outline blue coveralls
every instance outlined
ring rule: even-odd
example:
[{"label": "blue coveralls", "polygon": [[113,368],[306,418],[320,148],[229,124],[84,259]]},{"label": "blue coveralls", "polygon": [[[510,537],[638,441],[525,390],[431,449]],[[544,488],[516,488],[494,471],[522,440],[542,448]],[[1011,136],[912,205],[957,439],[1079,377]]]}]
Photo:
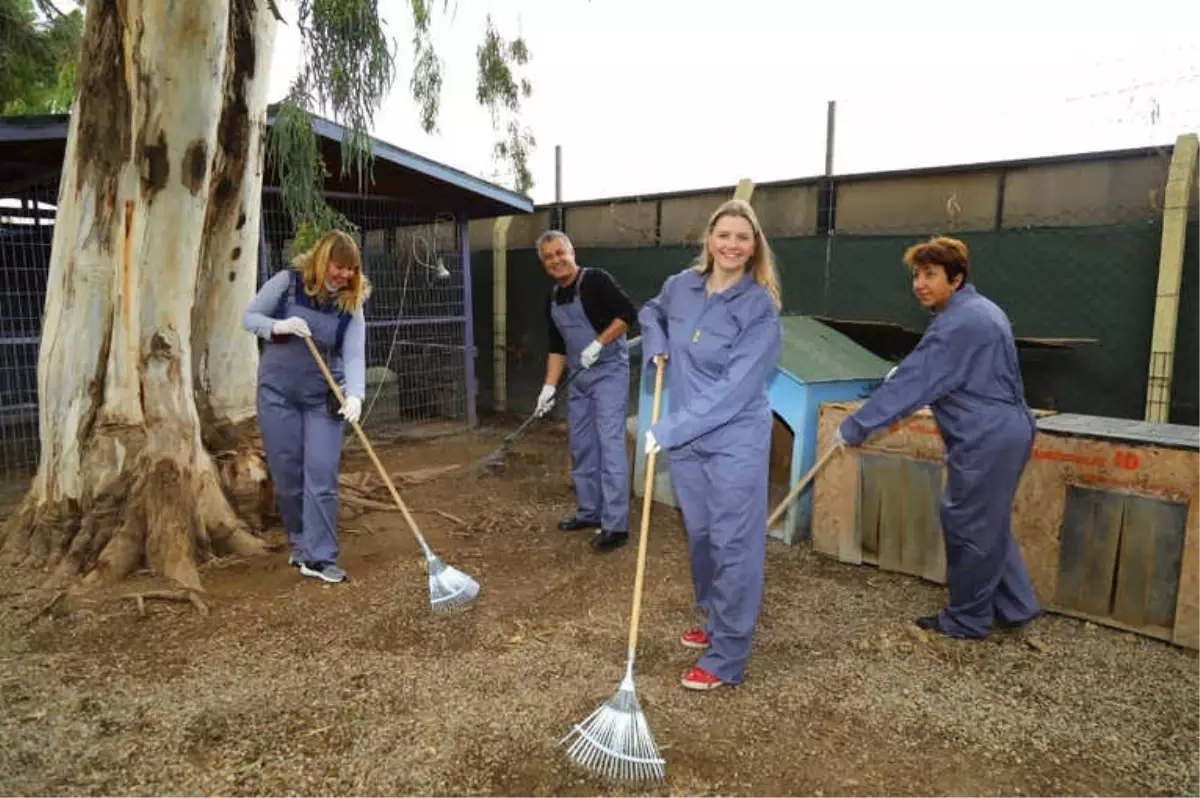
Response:
[{"label": "blue coveralls", "polygon": [[[599,522],[605,532],[628,532],[629,480],[625,422],[628,404],[630,371],[627,338],[623,334],[604,348],[592,367],[575,377],[569,387],[567,411],[570,447],[573,461],[573,478],[578,506],[576,517],[585,522]],[[576,278],[576,289],[573,301],[563,304],[551,302],[551,317],[564,340],[568,369],[578,369],[582,352],[597,336],[582,306],[582,284],[589,270],[581,268]]]},{"label": "blue coveralls", "polygon": [[839,428],[846,443],[857,446],[873,434],[929,404],[945,444],[948,477],[942,500],[941,515],[946,554],[950,604],[937,615],[938,629],[954,637],[973,638],[987,636],[995,620],[1008,625],[1025,623],[1039,612],[1039,605],[1011,528],[1011,507],[1022,472],[1030,456],[1037,424],[1024,399],[1024,388],[1009,321],[1001,309],[969,284],[962,285],[932,322],[915,349],[902,362],[891,379],[879,387],[864,406],[843,421]]},{"label": "blue coveralls", "polygon": [[[329,386],[303,340],[290,334],[271,337],[260,359],[257,396],[258,417],[277,503],[293,553],[302,561],[336,563],[340,551],[336,528],[338,513],[338,478],[344,421],[329,405]],[[340,312],[332,302],[316,308],[302,288],[300,272],[290,268],[291,282],[270,317],[277,320],[297,316],[307,321],[313,340],[340,386],[344,382],[342,344],[352,314]]]},{"label": "blue coveralls", "polygon": [[764,577],[770,440],[773,419],[766,388],[781,355],[782,335],[778,312],[770,295],[748,275],[722,293],[706,297],[705,276],[691,269],[668,278],[658,296],[645,304],[638,315],[643,334],[644,374],[653,374],[655,355],[668,354],[669,411],[650,431],[663,449],[669,452],[671,478],[687,529],[695,599],[707,617],[705,630],[711,643],[697,665],[727,684],[742,683],[761,603]]}]

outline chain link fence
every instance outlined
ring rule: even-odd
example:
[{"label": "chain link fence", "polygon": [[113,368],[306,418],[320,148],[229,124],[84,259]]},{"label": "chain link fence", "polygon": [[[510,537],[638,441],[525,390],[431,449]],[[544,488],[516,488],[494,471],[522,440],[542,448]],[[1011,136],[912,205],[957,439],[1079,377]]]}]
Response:
[{"label": "chain link fence", "polygon": [[37,369],[41,324],[54,228],[57,181],[36,183],[0,198],[0,505],[6,504],[10,493],[23,491],[28,476],[36,469],[40,447],[39,435]]},{"label": "chain link fence", "polygon": [[[325,199],[360,229],[357,239],[362,252],[364,270],[374,289],[364,309],[367,328],[367,391],[361,425],[372,438],[418,437],[452,432],[474,424],[474,382],[468,347],[471,332],[468,252],[464,250],[465,231],[453,214],[421,214],[401,200],[328,193]],[[274,188],[264,189],[260,281],[264,281],[290,262],[292,228]]]},{"label": "chain link fence", "polygon": [[[467,428],[475,423],[474,382],[468,345],[471,336],[469,262],[464,252],[465,229],[452,214],[422,215],[400,200],[336,194],[327,200],[358,226],[365,271],[375,289],[364,310],[367,323],[367,393],[361,423],[373,440],[444,434]],[[0,506],[24,491],[38,464],[40,452],[37,370],[40,338],[54,228],[57,180],[25,187],[14,196],[0,197]],[[259,263],[260,284],[289,263],[292,227],[281,206],[276,189],[264,188]]]}]

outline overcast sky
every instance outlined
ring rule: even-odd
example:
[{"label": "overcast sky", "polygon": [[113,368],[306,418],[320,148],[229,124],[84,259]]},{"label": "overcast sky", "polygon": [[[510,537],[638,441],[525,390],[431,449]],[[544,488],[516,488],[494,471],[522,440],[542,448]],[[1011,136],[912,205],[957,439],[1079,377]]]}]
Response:
[{"label": "overcast sky", "polygon": [[[765,181],[816,175],[823,171],[826,101],[838,101],[834,172],[846,173],[1168,143],[1200,126],[1200,3],[1151,0],[1120,4],[1077,0],[1008,0],[1000,2],[806,2],[794,0],[451,0],[452,11],[435,20],[446,75],[439,134],[421,133],[407,91],[410,72],[409,32],[401,0],[388,0],[389,29],[401,45],[394,93],[377,117],[377,137],[485,178],[507,182],[490,161],[491,133],[488,116],[474,103],[475,51],[490,12],[503,34],[522,33],[533,54],[527,73],[535,88],[523,117],[539,142],[533,161],[535,202],[554,199],[554,145],[563,147],[563,199],[572,200],[733,184],[742,177]],[[273,60],[271,100],[282,97],[299,57],[295,25],[282,29]],[[285,1],[282,12],[293,19],[296,9]]]}]

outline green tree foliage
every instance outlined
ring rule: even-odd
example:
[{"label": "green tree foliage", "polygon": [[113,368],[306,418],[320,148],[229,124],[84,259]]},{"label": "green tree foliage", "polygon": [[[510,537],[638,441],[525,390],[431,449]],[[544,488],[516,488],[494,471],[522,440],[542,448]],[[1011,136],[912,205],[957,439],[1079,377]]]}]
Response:
[{"label": "green tree foliage", "polygon": [[[396,44],[386,33],[377,0],[296,0],[297,22],[303,44],[302,63],[286,97],[277,110],[268,151],[279,175],[282,201],[296,231],[292,249],[302,251],[330,228],[355,232],[354,225],[324,201],[322,191],[327,170],[312,128],[311,112],[328,115],[346,130],[341,153],[342,177],[354,172],[361,188],[371,181],[372,153],[369,132],[376,113],[393,85],[396,71]],[[484,42],[478,48],[477,101],[490,111],[498,139],[493,151],[497,160],[511,165],[513,189],[527,193],[533,184],[527,161],[535,140],[519,122],[522,100],[531,96],[530,82],[515,73],[528,63],[531,54],[521,37],[506,41],[497,31],[489,15]],[[410,43],[413,69],[408,89],[417,106],[423,131],[435,132],[440,109],[443,63],[435,51],[432,34],[438,0],[405,0],[414,32]],[[440,13],[449,11],[449,0],[441,0]]]},{"label": "green tree foliage", "polygon": [[65,14],[47,0],[0,0],[0,115],[59,113],[68,111],[73,100],[76,70],[84,22],[82,12],[76,8]]}]

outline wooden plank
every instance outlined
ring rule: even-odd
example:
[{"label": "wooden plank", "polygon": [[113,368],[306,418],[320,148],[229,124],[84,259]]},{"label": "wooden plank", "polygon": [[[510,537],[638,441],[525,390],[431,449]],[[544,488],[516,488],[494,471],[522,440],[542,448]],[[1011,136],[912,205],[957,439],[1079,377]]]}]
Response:
[{"label": "wooden plank", "polygon": [[1113,615],[1117,620],[1139,626],[1147,624],[1169,628],[1173,627],[1188,508],[1178,503],[1127,495],[1122,549],[1129,548],[1141,560],[1130,566],[1128,582],[1123,585],[1119,580]]},{"label": "wooden plank", "polygon": [[1057,603],[1066,609],[1076,610],[1098,616],[1109,616],[1112,590],[1124,503],[1120,495],[1070,485],[1068,489],[1063,516],[1062,537],[1057,596]]},{"label": "wooden plank", "polygon": [[921,576],[930,581],[941,584],[946,583],[946,567],[945,546],[940,514],[941,500],[944,488],[945,472],[943,468],[925,462],[921,471],[925,481],[923,493],[925,500],[914,520],[924,532],[921,559],[922,567]]},{"label": "wooden plank", "polygon": [[904,534],[906,488],[904,462],[898,458],[889,456],[876,457],[877,465],[875,473],[879,489],[879,528],[877,549],[880,568],[890,571],[900,571],[902,556],[901,546]]},{"label": "wooden plank", "polygon": [[858,458],[859,462],[859,494],[857,518],[858,536],[862,557],[870,557],[877,562],[879,556],[881,515],[882,507],[882,488],[887,476],[882,473],[885,467],[885,459],[876,455],[860,454]]},{"label": "wooden plank", "polygon": [[[1200,649],[1200,501],[1193,496],[1188,503],[1188,517],[1186,527],[1186,535],[1179,574],[1178,596],[1174,615],[1175,623],[1171,639],[1176,645],[1185,646],[1194,650]],[[1193,463],[1193,486],[1195,483],[1195,464]]]},{"label": "wooden plank", "polygon": [[1112,617],[1126,624],[1137,627],[1146,623],[1146,606],[1153,578],[1156,536],[1153,513],[1138,509],[1136,497],[1127,497],[1122,530],[1113,597]]},{"label": "wooden plank", "polygon": [[903,543],[902,568],[906,573],[925,578],[930,569],[931,553],[936,558],[936,549],[941,543],[941,532],[938,508],[940,496],[942,467],[933,463],[913,460],[905,462],[906,482],[905,507],[905,535]]},{"label": "wooden plank", "polygon": [[1092,492],[1098,495],[1094,507],[1092,537],[1085,546],[1083,591],[1080,597],[1080,609],[1098,615],[1110,615],[1117,556],[1120,543],[1120,536],[1124,513],[1124,501],[1121,495],[1104,492]]}]

